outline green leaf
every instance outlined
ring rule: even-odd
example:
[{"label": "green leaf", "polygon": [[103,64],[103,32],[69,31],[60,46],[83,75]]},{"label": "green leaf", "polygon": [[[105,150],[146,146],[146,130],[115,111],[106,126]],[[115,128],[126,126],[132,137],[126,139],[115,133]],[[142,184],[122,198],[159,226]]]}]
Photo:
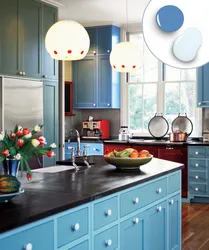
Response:
[{"label": "green leaf", "polygon": [[23,160],[25,164],[27,172],[31,175],[32,175],[32,173],[28,163],[26,159],[23,157]]},{"label": "green leaf", "polygon": [[16,149],[14,148],[16,147],[11,147],[9,148],[10,154],[12,157],[16,155],[17,153]]}]

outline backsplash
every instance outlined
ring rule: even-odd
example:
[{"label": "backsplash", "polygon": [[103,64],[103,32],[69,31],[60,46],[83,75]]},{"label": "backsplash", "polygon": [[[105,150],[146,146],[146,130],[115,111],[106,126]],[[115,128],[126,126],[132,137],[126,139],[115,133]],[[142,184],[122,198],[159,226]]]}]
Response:
[{"label": "backsplash", "polygon": [[203,125],[203,132],[205,130],[209,130],[209,108],[204,108],[203,111],[203,122],[202,127]]},{"label": "backsplash", "polygon": [[93,116],[95,120],[102,119],[106,119],[110,120],[110,137],[117,136],[120,128],[120,109],[116,109],[106,110],[102,109],[94,110],[89,109],[87,110],[82,110],[74,109],[73,112],[76,115],[74,116],[65,117],[65,136],[67,137],[69,133],[70,129],[75,128],[79,130],[80,133],[81,131],[82,126],[82,121],[88,119],[88,116]]}]

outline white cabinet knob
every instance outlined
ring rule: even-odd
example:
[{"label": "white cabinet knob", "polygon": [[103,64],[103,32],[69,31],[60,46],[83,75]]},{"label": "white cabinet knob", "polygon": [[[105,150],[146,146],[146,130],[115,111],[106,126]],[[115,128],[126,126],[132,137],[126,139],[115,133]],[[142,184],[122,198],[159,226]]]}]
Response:
[{"label": "white cabinet knob", "polygon": [[96,51],[93,51],[93,54],[96,55]]},{"label": "white cabinet knob", "polygon": [[195,166],[198,167],[200,165],[196,163]]},{"label": "white cabinet knob", "polygon": [[199,102],[198,105],[201,105],[201,102]]},{"label": "white cabinet knob", "polygon": [[162,191],[161,187],[160,189],[159,187],[157,190],[157,193],[161,193]]},{"label": "white cabinet knob", "polygon": [[134,224],[138,224],[139,222],[139,218],[137,217],[135,218],[134,218],[133,222]]},{"label": "white cabinet knob", "polygon": [[108,54],[110,51],[111,50],[107,50]]},{"label": "white cabinet knob", "polygon": [[112,244],[112,240],[110,239],[106,241],[106,246],[111,246]]},{"label": "white cabinet knob", "polygon": [[199,154],[197,150],[195,153],[197,156]]},{"label": "white cabinet knob", "polygon": [[139,202],[139,198],[137,196],[134,200],[133,198],[133,203],[136,204],[140,203]]},{"label": "white cabinet knob", "polygon": [[81,228],[80,227],[79,223],[75,223],[77,224],[73,225],[72,229],[75,231],[77,231]]},{"label": "white cabinet knob", "polygon": [[160,205],[158,208],[157,206],[157,211],[160,212],[162,211],[162,207]]},{"label": "white cabinet knob", "polygon": [[22,75],[25,75],[25,72],[22,72]]},{"label": "white cabinet knob", "polygon": [[195,179],[199,179],[199,177],[197,176],[195,176]]},{"label": "white cabinet knob", "polygon": [[174,199],[170,200],[169,204],[170,202],[170,205],[172,205],[174,204],[174,200],[172,200]]},{"label": "white cabinet knob", "polygon": [[107,105],[109,108],[110,104],[110,103],[108,103]]},{"label": "white cabinet knob", "polygon": [[23,72],[19,72],[19,75],[23,75]]},{"label": "white cabinet knob", "polygon": [[24,247],[24,250],[32,250],[33,247],[31,243],[27,243]]},{"label": "white cabinet knob", "polygon": [[112,214],[112,210],[110,209],[108,209],[105,213],[106,216],[111,216]]},{"label": "white cabinet knob", "polygon": [[195,187],[195,191],[198,191],[200,189],[196,188]]},{"label": "white cabinet knob", "polygon": [[93,106],[96,107],[96,104],[94,102]]}]

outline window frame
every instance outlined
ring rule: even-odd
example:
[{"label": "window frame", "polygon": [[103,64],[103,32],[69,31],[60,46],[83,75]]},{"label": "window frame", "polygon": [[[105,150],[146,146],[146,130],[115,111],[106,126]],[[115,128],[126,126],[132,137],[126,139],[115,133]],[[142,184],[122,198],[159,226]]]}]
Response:
[{"label": "window frame", "polygon": [[[121,125],[129,125],[129,97],[128,99],[129,94],[128,85],[130,84],[137,85],[149,83],[157,84],[157,108],[156,113],[163,113],[164,116],[165,114],[165,84],[171,82],[169,83],[191,82],[195,82],[197,83],[197,74],[196,77],[196,81],[192,80],[174,81],[165,81],[165,64],[158,60],[158,81],[156,82],[128,82],[129,78],[129,74],[127,73],[122,73],[121,76]],[[196,129],[197,130],[193,131],[192,136],[202,136],[202,109],[198,108],[196,104],[195,113],[195,120],[198,120],[195,124]],[[122,30],[121,35],[121,40],[124,41],[130,40],[129,39],[130,34],[142,33],[142,30],[134,29],[130,32],[126,32],[126,30]],[[130,131],[135,136],[152,136],[147,132],[139,133],[134,130]],[[194,102],[197,103],[197,85],[196,83],[195,86],[195,91],[196,93]]]}]

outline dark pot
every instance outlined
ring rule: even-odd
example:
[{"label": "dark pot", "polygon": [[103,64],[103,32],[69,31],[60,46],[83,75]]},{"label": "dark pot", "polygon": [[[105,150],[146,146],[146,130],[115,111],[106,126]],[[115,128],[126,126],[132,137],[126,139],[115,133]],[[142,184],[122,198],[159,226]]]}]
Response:
[{"label": "dark pot", "polygon": [[17,177],[20,164],[20,160],[10,159],[5,159],[2,163],[4,175],[11,175]]}]

